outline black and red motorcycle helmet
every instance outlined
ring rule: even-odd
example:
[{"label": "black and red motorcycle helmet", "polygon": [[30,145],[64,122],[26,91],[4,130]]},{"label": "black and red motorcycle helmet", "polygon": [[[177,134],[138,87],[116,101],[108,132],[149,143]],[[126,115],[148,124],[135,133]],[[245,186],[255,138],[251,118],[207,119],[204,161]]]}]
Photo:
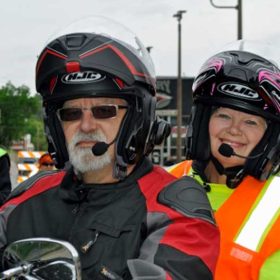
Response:
[{"label": "black and red motorcycle helmet", "polygon": [[[121,179],[125,177],[127,165],[136,163],[139,159],[150,153],[154,145],[160,143],[169,132],[169,125],[155,117],[156,99],[155,75],[152,61],[146,49],[137,37],[131,33],[130,42],[121,40],[103,32],[105,25],[110,23],[112,30],[124,28],[113,21],[102,18],[101,19],[103,25],[100,32],[100,23],[96,24],[101,18],[90,18],[91,19],[82,25],[90,28],[94,32],[70,32],[57,37],[47,44],[39,56],[36,67],[36,88],[43,98],[43,105],[45,109],[45,129],[49,146],[49,151],[56,161],[56,166],[61,169],[69,159],[62,128],[56,112],[66,100],[84,97],[105,97],[122,98],[126,100],[129,106],[128,111],[122,123],[116,140],[114,177]],[[78,30],[83,30],[78,23]],[[125,30],[126,36],[131,31]]]},{"label": "black and red motorcycle helmet", "polygon": [[210,116],[214,107],[226,107],[244,112],[261,116],[267,120],[268,127],[263,137],[258,145],[252,151],[249,156],[262,155],[255,158],[248,158],[239,176],[251,175],[259,179],[266,179],[274,171],[278,169],[280,158],[280,70],[270,61],[262,57],[249,52],[235,50],[231,51],[226,51],[216,54],[205,62],[194,81],[193,86],[193,99],[194,101],[186,139],[186,155],[187,159],[203,161],[209,161],[211,154],[208,127]]}]

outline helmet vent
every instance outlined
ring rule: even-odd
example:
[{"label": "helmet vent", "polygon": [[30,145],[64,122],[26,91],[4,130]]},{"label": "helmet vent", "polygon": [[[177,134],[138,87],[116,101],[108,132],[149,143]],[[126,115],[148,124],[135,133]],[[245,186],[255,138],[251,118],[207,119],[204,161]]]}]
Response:
[{"label": "helmet vent", "polygon": [[239,68],[234,68],[236,69],[232,69],[231,72],[230,70],[228,74],[236,78],[238,78],[242,80],[246,80],[244,81],[248,80],[248,78],[245,71],[244,71]]},{"label": "helmet vent", "polygon": [[66,42],[65,42],[67,47],[70,48],[74,49],[77,48],[81,48],[86,40],[88,38],[84,35],[80,34],[72,34],[67,36],[66,37]]},{"label": "helmet vent", "polygon": [[71,61],[73,62],[67,62],[66,65],[66,69],[67,73],[80,72],[80,63],[75,61]]}]

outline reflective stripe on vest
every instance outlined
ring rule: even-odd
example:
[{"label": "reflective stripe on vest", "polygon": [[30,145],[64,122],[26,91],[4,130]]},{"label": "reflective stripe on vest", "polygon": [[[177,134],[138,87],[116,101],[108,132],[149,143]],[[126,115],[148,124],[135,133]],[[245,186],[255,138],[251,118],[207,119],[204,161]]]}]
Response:
[{"label": "reflective stripe on vest", "polygon": [[273,225],[275,221],[279,216],[280,212],[280,178],[275,176],[272,180],[268,180],[265,185],[258,197],[255,204],[250,212],[244,221],[244,223],[241,228],[234,241],[235,243],[240,245],[253,251],[258,252],[260,249],[268,233]]}]

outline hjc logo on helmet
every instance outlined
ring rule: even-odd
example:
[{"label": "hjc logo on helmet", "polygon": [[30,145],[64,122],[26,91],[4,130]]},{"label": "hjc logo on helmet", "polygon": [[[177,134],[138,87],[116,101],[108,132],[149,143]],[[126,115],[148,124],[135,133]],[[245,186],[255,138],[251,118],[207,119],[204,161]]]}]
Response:
[{"label": "hjc logo on helmet", "polygon": [[61,80],[62,80],[63,83],[77,83],[83,83],[98,82],[103,80],[107,77],[106,76],[96,72],[88,71],[84,71],[86,72],[75,72],[64,75]]},{"label": "hjc logo on helmet", "polygon": [[218,86],[218,90],[223,93],[227,95],[229,95],[246,99],[253,100],[260,100],[260,97],[257,92],[246,86],[241,84],[235,83],[223,83]]}]

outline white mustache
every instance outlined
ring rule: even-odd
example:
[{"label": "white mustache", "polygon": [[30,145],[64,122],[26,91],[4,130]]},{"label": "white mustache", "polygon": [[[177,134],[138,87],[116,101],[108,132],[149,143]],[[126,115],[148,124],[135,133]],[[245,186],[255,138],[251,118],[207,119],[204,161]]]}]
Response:
[{"label": "white mustache", "polygon": [[101,132],[87,134],[78,132],[78,133],[75,134],[71,141],[71,144],[75,146],[78,142],[82,141],[86,141],[103,142],[107,142],[107,140],[104,134],[100,133]]},{"label": "white mustache", "polygon": [[107,152],[96,160],[92,152],[92,147],[87,147],[81,148],[77,143],[81,141],[107,142],[107,138],[103,133],[99,131],[95,131],[92,133],[86,133],[78,131],[72,138],[68,144],[67,147],[69,155],[69,159],[75,170],[82,173],[90,171],[94,171],[99,170],[106,166],[110,164],[112,160],[109,154]]}]

